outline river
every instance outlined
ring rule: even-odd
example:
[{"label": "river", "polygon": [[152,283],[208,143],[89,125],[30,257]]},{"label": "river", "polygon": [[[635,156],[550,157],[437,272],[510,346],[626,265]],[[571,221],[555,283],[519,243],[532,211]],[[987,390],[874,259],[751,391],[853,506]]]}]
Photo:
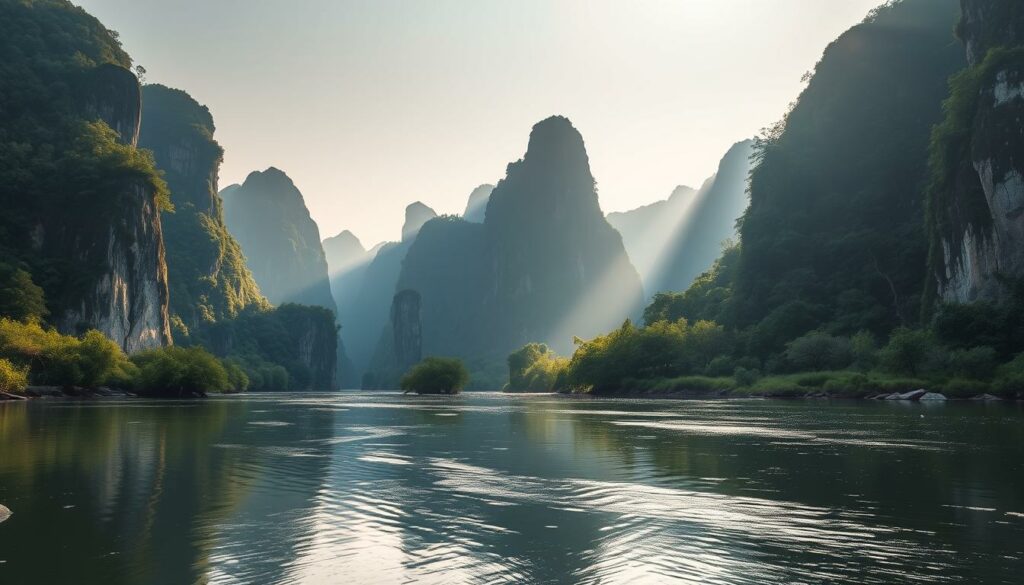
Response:
[{"label": "river", "polygon": [[0,525],[0,582],[5,585],[436,583],[704,583],[708,584],[843,583],[1020,583],[1024,572],[1024,409],[1018,404],[906,404],[889,402],[596,400],[540,395],[469,394],[451,398],[421,398],[388,393],[345,393],[314,395],[247,395],[192,402],[121,401],[0,403],[0,499],[14,514]]}]

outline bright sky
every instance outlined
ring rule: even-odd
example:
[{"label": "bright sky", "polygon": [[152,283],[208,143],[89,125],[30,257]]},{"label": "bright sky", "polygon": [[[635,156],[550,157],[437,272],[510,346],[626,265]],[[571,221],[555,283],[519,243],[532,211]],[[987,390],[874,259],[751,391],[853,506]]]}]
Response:
[{"label": "bright sky", "polygon": [[286,171],[300,188],[324,238],[350,228],[368,247],[381,240],[399,238],[404,206],[419,199],[440,212],[461,213],[473,187],[502,178],[506,164],[522,156],[532,124],[554,113],[568,116],[585,137],[604,211],[624,210],[667,197],[678,183],[696,187],[713,172],[728,147],[778,120],[802,88],[801,76],[813,67],[830,41],[859,21],[879,0],[82,0],[78,3],[120,34],[127,51],[149,71],[148,80],[183,89],[211,108],[217,125],[216,137],[226,150],[220,186],[242,181],[250,171],[274,165]]}]

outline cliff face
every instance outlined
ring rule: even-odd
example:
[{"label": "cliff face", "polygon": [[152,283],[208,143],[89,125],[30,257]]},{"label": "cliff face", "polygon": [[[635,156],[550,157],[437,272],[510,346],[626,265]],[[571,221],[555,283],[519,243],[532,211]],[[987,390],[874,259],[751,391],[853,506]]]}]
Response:
[{"label": "cliff face", "polygon": [[422,335],[420,315],[421,299],[418,292],[411,290],[402,290],[395,295],[392,302],[391,315],[391,321],[393,332],[394,360],[399,372],[405,372],[422,359]]},{"label": "cliff face", "polygon": [[63,311],[55,317],[55,326],[64,333],[78,333],[87,329],[96,329],[119,344],[125,352],[132,353],[171,344],[168,308],[168,281],[159,213],[153,200],[152,191],[144,184],[128,183],[122,189],[121,220],[114,225],[75,225],[69,217],[69,223],[53,225],[44,220],[37,224],[35,243],[45,256],[59,258],[66,262],[103,266],[96,279],[78,290],[77,300],[70,300]]},{"label": "cliff face", "polygon": [[52,324],[66,334],[96,328],[131,353],[169,343],[167,277],[159,209],[163,185],[145,154],[135,149],[140,119],[140,87],[130,70],[131,60],[103,24],[69,2],[55,0],[48,2],[5,2],[0,5],[0,156],[0,255],[4,262],[24,268],[43,289]]},{"label": "cliff face", "polygon": [[215,126],[210,112],[185,92],[157,85],[148,85],[143,90],[143,122],[139,145],[152,151],[157,165],[165,174],[175,211],[164,215],[163,220],[171,296],[170,303],[171,314],[180,319],[186,329],[191,329],[226,318],[232,318],[247,306],[266,306],[265,302],[245,263],[240,248],[225,226],[217,187],[218,173],[224,151],[214,139]]},{"label": "cliff face", "polygon": [[[110,223],[93,224],[80,217],[69,217],[61,210],[52,210],[52,215],[41,218],[34,231],[33,244],[48,256],[62,258],[84,265],[102,266],[95,280],[79,289],[79,293],[55,319],[57,327],[65,333],[77,333],[84,329],[97,329],[130,353],[162,346],[171,343],[168,310],[168,280],[161,220],[152,186],[127,176],[117,181],[116,196],[121,203]],[[90,73],[83,96],[82,110],[88,118],[102,120],[117,133],[122,143],[135,149],[141,117],[140,89],[136,77],[126,69],[108,64],[98,67]]]},{"label": "cliff face", "polygon": [[252,273],[261,290],[273,304],[294,303],[323,307],[335,311],[335,305],[330,288],[326,258],[322,247],[318,228],[305,205],[302,195],[285,173],[274,167],[262,172],[252,172],[239,188],[225,192],[224,213],[226,224],[239,243]]},{"label": "cliff face", "polygon": [[1020,122],[1024,114],[1024,4],[991,0],[961,0],[963,16],[957,31],[965,43],[968,68],[953,79],[945,122],[937,128],[933,142],[930,218],[932,231],[931,263],[937,279],[939,297],[946,302],[1000,301],[1008,295],[1008,284],[1018,282],[1024,275],[1024,129]]}]

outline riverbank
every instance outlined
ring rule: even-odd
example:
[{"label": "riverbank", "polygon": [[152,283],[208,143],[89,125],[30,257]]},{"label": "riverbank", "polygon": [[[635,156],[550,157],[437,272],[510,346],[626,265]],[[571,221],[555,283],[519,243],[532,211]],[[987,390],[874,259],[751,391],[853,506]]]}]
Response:
[{"label": "riverbank", "polygon": [[836,372],[813,372],[756,378],[688,376],[683,377],[624,381],[622,389],[597,391],[590,393],[595,396],[642,398],[822,398],[876,400],[927,401],[962,400],[992,401],[1024,399],[1024,392],[992,382],[957,379],[947,380],[916,378],[895,378],[873,373],[840,371]]},{"label": "riverbank", "polygon": [[0,401],[21,401],[40,398],[57,399],[71,398],[78,399],[103,398],[134,398],[139,395],[129,392],[105,387],[90,389],[77,387],[69,388],[63,388],[56,386],[30,386],[20,393],[0,392]]}]

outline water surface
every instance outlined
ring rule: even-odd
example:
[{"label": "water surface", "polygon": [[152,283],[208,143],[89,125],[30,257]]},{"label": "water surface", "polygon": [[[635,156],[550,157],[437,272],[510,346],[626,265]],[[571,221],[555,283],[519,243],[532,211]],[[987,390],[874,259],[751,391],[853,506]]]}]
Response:
[{"label": "water surface", "polygon": [[478,394],[439,399],[349,393],[332,395],[250,395],[197,402],[63,401],[0,404],[0,501],[14,512],[0,527],[0,584],[28,584],[525,583],[668,583],[749,584],[796,583],[1019,583],[1024,569],[1024,410],[1013,404],[911,404],[808,401],[642,401]]}]

